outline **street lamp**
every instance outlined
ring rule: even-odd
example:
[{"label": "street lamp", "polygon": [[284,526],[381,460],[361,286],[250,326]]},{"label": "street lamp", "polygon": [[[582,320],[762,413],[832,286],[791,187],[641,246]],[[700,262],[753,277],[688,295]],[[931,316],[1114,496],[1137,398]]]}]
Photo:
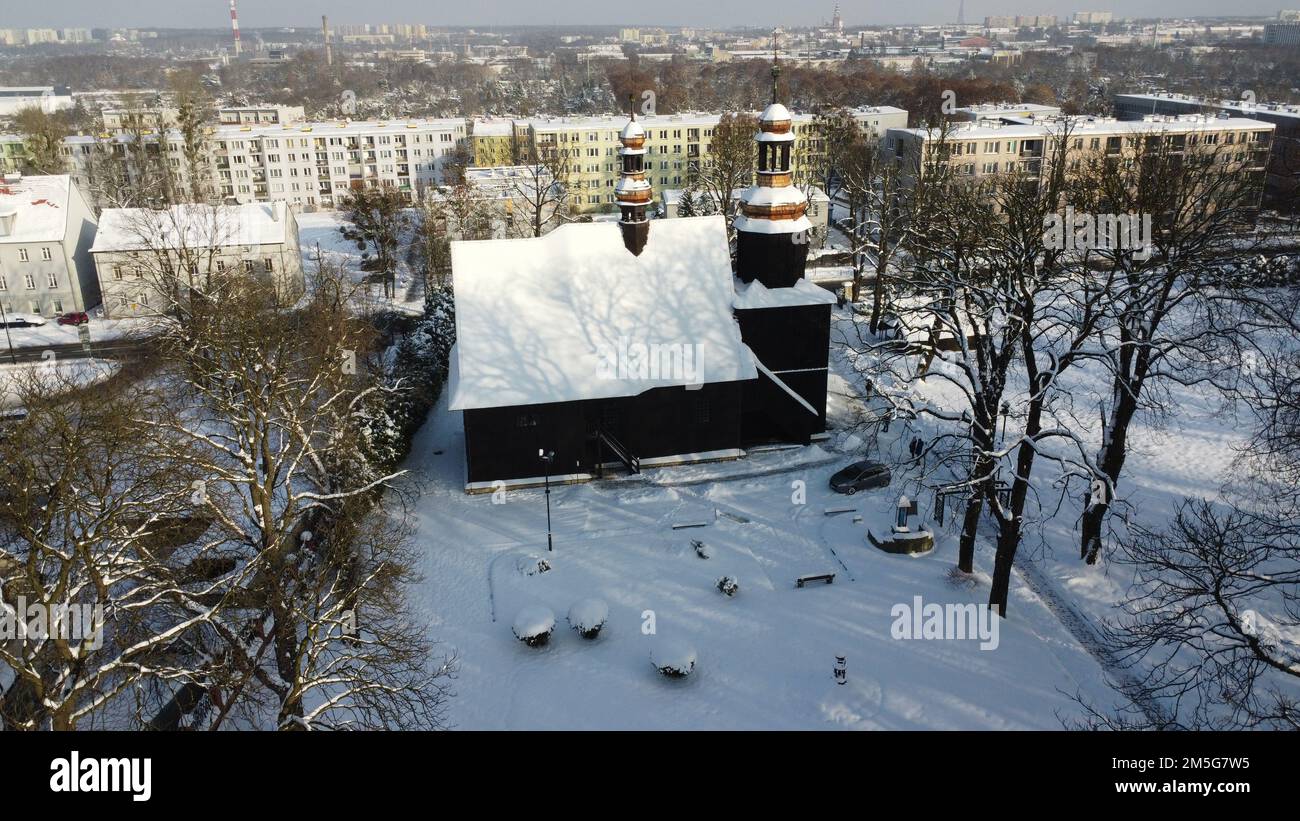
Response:
[{"label": "street lamp", "polygon": [[1007,421],[1011,408],[1009,401],[1004,401],[1001,406],[1001,410],[1003,417],[1002,436],[1001,438],[1002,444],[1005,444],[1005,433]]},{"label": "street lamp", "polygon": [[7,318],[4,309],[3,302],[0,300],[0,325],[4,326],[10,357],[15,365],[18,361],[13,346]]},{"label": "street lamp", "polygon": [[549,472],[556,452],[543,449],[538,450],[539,459],[545,464],[545,476],[544,481],[547,516],[547,529],[548,551],[553,551],[553,547],[551,523],[551,517],[549,501]]}]

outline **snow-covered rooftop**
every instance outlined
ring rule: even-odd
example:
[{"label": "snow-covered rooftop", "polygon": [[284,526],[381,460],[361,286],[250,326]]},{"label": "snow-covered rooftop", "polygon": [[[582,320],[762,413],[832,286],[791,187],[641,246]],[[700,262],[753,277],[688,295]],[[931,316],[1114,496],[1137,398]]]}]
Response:
[{"label": "snow-covered rooftop", "polygon": [[0,243],[9,244],[36,242],[59,242],[64,239],[67,229],[70,177],[66,175],[24,176],[12,183],[0,178],[0,215],[8,215],[13,224],[8,233],[0,236]]},{"label": "snow-covered rooftop", "polygon": [[[949,135],[949,140],[988,138],[1047,138],[1061,135],[1068,121],[1071,136],[1079,137],[1094,133],[1104,135],[1144,134],[1169,131],[1180,133],[1192,131],[1256,131],[1274,129],[1273,124],[1243,117],[1221,117],[1197,115],[1171,115],[1137,120],[1121,120],[1085,117],[1040,119],[1033,123],[1007,124],[985,121],[954,123]],[[923,138],[938,136],[938,131],[924,128],[889,129],[891,133],[906,133]]]},{"label": "snow-covered rooftop", "polygon": [[755,280],[746,285],[737,282],[734,307],[738,309],[751,309],[823,304],[832,304],[837,301],[835,295],[830,291],[815,284],[804,278],[799,278],[793,287],[768,289],[762,282]]},{"label": "snow-covered rooftop", "polygon": [[[734,292],[725,223],[721,216],[653,221],[645,248],[639,256],[627,251],[619,225],[612,223],[567,224],[540,238],[451,243],[458,334],[450,382],[450,409],[459,410],[638,395],[651,388],[752,379],[758,375],[731,311]],[[643,374],[636,368],[640,349],[678,359],[691,367],[662,367]]]},{"label": "snow-covered rooftop", "polygon": [[239,205],[178,205],[162,210],[136,208],[124,209],[106,209],[101,214],[92,253],[142,250],[221,247],[235,245],[246,246],[282,244],[288,240],[289,223],[283,203],[252,203]]}]

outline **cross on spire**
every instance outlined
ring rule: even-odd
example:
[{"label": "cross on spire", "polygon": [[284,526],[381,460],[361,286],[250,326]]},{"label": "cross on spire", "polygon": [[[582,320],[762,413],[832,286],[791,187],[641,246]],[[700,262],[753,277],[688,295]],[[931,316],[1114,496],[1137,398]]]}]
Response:
[{"label": "cross on spire", "polygon": [[779,28],[773,30],[773,64],[771,72],[772,74],[772,95],[771,102],[776,103],[778,99],[778,80],[780,72],[778,46]]}]

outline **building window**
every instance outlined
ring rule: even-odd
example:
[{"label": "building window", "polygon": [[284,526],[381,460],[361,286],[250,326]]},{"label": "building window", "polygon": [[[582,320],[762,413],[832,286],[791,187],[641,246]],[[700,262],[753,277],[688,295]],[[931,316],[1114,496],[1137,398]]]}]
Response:
[{"label": "building window", "polygon": [[246,273],[253,273],[253,260],[243,260],[243,266]]},{"label": "building window", "polygon": [[42,259],[45,261],[52,261],[52,253],[50,247],[42,247]]},{"label": "building window", "polygon": [[63,314],[63,304],[61,300],[53,300],[53,309],[54,313],[59,314]]},{"label": "building window", "polygon": [[0,291],[7,291],[7,282],[4,276],[0,273]]},{"label": "building window", "polygon": [[114,280],[119,281],[123,280],[123,273],[121,265],[114,265],[113,268],[113,276]]},{"label": "building window", "polygon": [[534,414],[518,414],[516,421],[516,427],[521,428],[536,427],[538,424],[538,417]]},{"label": "building window", "polygon": [[29,274],[25,274],[24,277],[26,289],[31,290],[35,290],[35,280],[33,275]]},{"label": "building window", "polygon": [[53,289],[58,288],[58,283],[57,274],[54,272],[49,272],[47,279],[48,288]]},{"label": "building window", "polygon": [[29,261],[29,257],[27,249],[23,248],[19,248],[19,258],[21,262],[25,262]]},{"label": "building window", "polygon": [[140,265],[135,265],[133,271],[135,279],[139,280],[143,279],[143,267]]},{"label": "building window", "polygon": [[269,273],[274,272],[274,263],[273,258],[264,258],[264,265],[265,271]]}]

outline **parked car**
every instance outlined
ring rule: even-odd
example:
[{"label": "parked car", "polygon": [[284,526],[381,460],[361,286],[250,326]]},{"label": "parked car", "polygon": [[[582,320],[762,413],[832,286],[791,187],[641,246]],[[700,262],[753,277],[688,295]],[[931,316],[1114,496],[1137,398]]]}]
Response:
[{"label": "parked car", "polygon": [[837,492],[851,495],[859,491],[887,487],[890,483],[892,476],[889,467],[879,462],[871,461],[860,461],[849,465],[832,476],[829,483],[831,488]]},{"label": "parked car", "polygon": [[38,315],[8,314],[4,323],[4,327],[16,328],[38,327],[46,324],[46,320]]},{"label": "parked car", "polygon": [[87,313],[83,312],[70,312],[58,317],[57,321],[59,325],[67,325],[78,326],[89,322],[89,317]]}]

